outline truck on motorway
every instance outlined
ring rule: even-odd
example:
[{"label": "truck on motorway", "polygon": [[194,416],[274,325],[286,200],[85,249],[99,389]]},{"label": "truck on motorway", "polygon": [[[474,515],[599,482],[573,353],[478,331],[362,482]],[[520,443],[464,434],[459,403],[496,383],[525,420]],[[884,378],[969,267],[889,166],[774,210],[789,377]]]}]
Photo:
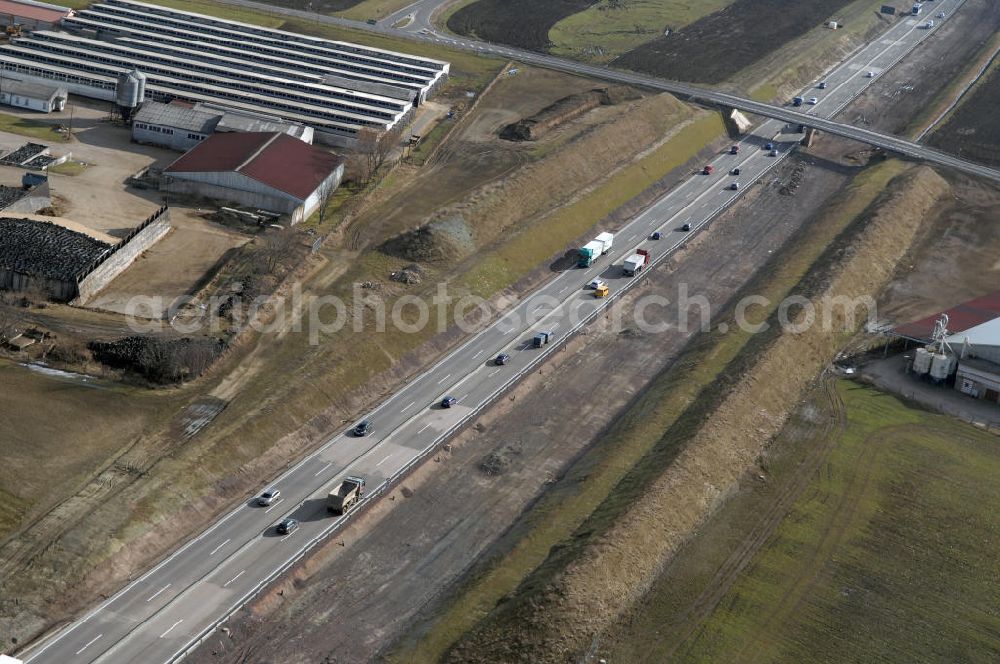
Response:
[{"label": "truck on motorway", "polygon": [[911,13],[914,17],[922,13],[923,3],[916,3],[912,5]]},{"label": "truck on motorway", "polygon": [[540,331],[534,335],[532,342],[533,348],[541,348],[552,340],[553,336],[553,332],[549,331]]},{"label": "truck on motorway", "polygon": [[590,267],[599,257],[608,253],[612,249],[614,235],[611,233],[605,232],[600,234],[594,239],[579,250],[578,266],[584,268]]},{"label": "truck on motorway", "polygon": [[649,258],[649,251],[640,248],[636,253],[626,258],[623,266],[625,274],[628,276],[634,276],[641,272],[648,262]]},{"label": "truck on motorway", "polygon": [[363,495],[365,484],[365,478],[354,476],[348,476],[343,480],[328,493],[327,500],[327,510],[335,514],[341,515],[348,511]]}]

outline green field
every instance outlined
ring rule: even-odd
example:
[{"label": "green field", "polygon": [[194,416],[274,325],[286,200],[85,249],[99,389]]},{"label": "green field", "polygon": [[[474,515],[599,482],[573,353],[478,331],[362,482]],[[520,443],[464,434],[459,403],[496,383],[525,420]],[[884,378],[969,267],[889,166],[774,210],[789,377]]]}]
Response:
[{"label": "green field", "polygon": [[553,44],[552,53],[561,56],[589,59],[606,62],[642,44],[661,36],[667,28],[676,30],[689,24],[702,17],[721,10],[731,4],[733,0],[705,0],[699,3],[688,0],[629,0],[614,8],[610,2],[598,2],[587,9],[560,21],[549,31],[549,37]]},{"label": "green field", "polygon": [[[799,448],[776,453],[780,460],[770,467],[770,488],[733,500],[659,581],[609,655],[609,661],[654,662],[991,662],[1000,654],[1000,579],[997,574],[996,543],[1000,537],[1000,439],[947,417],[912,408],[890,396],[845,380],[834,385],[842,407],[843,425],[824,440],[797,437],[803,425],[795,420],[777,444]],[[699,620],[697,605],[718,590],[724,564],[768,512],[767,496],[777,497],[811,447],[825,444],[832,446],[787,513],[733,583],[712,600],[715,606]],[[814,420],[831,416],[822,411]]]}]

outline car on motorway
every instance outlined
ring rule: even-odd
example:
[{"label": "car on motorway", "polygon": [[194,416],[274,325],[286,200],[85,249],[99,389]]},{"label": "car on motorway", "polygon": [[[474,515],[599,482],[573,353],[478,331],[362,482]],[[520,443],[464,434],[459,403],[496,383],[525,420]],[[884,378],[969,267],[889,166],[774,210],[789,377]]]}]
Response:
[{"label": "car on motorway", "polygon": [[494,363],[498,366],[502,366],[508,363],[510,358],[508,354],[504,353],[500,353],[495,357]]},{"label": "car on motorway", "polygon": [[828,85],[827,81],[822,81],[817,84],[818,89],[827,89]]},{"label": "car on motorway", "polygon": [[661,233],[660,231],[656,231],[651,234],[650,238],[653,240],[660,240],[661,238]]},{"label": "car on motorway", "polygon": [[764,149],[768,151],[773,150],[775,146],[773,142],[767,142],[764,147]]},{"label": "car on motorway", "polygon": [[457,403],[457,399],[449,394],[443,398],[440,404],[442,408],[449,408],[453,405]]},{"label": "car on motorway", "polygon": [[739,189],[739,182],[735,181],[729,185],[729,189],[735,191]]},{"label": "car on motorway", "polygon": [[257,497],[256,501],[259,506],[270,506],[277,500],[280,495],[280,491],[272,488],[263,492]]},{"label": "car on motorway", "polygon": [[731,170],[731,175],[738,176],[741,174],[741,169],[738,167],[736,167]]},{"label": "car on motorway", "polygon": [[769,156],[774,157],[778,156],[778,152],[777,148],[772,148],[770,152],[769,151]]},{"label": "car on motorway", "polygon": [[685,232],[689,232],[691,230],[691,226],[690,223],[684,223],[681,227],[681,231]]},{"label": "car on motorway", "polygon": [[810,97],[808,100],[808,104],[812,105],[816,105],[818,102],[818,98],[816,97]]},{"label": "car on motorway", "polygon": [[285,535],[292,533],[299,527],[299,523],[296,519],[290,518],[286,518],[277,525],[276,530],[278,534]]},{"label": "car on motorway", "polygon": [[730,153],[731,155],[735,155],[739,153],[740,147],[739,145],[732,145],[730,149]]},{"label": "car on motorway", "polygon": [[367,435],[373,430],[373,426],[371,420],[363,420],[357,424],[353,430],[354,435],[357,437],[362,437]]},{"label": "car on motorway", "polygon": [[946,16],[945,12],[942,11],[937,14],[937,18],[940,19],[944,19]]},{"label": "car on motorway", "polygon": [[711,165],[705,165],[702,172],[705,175],[710,175],[714,173],[714,167]]},{"label": "car on motorway", "polygon": [[865,77],[868,78],[874,78],[875,76],[875,72],[870,70],[866,72]]},{"label": "car on motorway", "polygon": [[588,283],[587,286],[588,289],[595,290],[605,285],[605,281],[599,278],[595,278]]}]

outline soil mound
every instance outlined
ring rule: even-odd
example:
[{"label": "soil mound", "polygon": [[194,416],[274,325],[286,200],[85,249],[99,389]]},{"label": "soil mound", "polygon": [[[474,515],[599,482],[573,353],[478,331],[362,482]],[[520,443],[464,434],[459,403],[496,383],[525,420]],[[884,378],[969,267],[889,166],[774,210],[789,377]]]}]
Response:
[{"label": "soil mound", "polygon": [[459,260],[471,254],[475,249],[475,244],[470,227],[463,217],[458,215],[435,221],[403,233],[386,241],[380,248],[384,254],[414,262],[434,262]]},{"label": "soil mound", "polygon": [[612,105],[639,98],[638,94],[633,90],[624,86],[616,86],[608,88],[600,88],[563,97],[532,116],[507,125],[499,133],[500,138],[512,141],[529,141],[538,140],[547,133],[601,105]]}]

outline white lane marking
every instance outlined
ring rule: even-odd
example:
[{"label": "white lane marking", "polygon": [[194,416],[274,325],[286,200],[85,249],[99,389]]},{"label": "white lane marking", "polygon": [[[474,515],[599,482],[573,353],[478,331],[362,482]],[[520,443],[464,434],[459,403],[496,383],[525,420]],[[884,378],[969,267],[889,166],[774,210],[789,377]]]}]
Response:
[{"label": "white lane marking", "polygon": [[439,379],[438,384],[441,384],[450,378],[452,374],[449,373],[440,380]]},{"label": "white lane marking", "polygon": [[318,476],[325,472],[332,464],[332,462],[328,463],[321,469],[316,473],[315,472],[314,477]]},{"label": "white lane marking", "polygon": [[498,369],[489,374],[489,377],[492,377],[501,371]]},{"label": "white lane marking", "polygon": [[267,513],[274,509],[274,508],[282,502],[283,502],[284,498],[280,498],[279,500],[274,503],[269,507],[265,511],[264,513]]},{"label": "white lane marking", "polygon": [[553,332],[558,329],[560,324],[558,323],[551,325],[549,331],[552,332]]},{"label": "white lane marking", "polygon": [[181,619],[177,621],[169,628],[162,634],[161,634],[159,638],[163,638],[168,634],[178,625],[182,622],[183,622],[183,619]]},{"label": "white lane marking", "polygon": [[103,636],[103,634],[99,634],[99,635],[90,641],[86,644],[79,650],[74,654],[78,655],[81,654],[84,650]]},{"label": "white lane marking", "polygon": [[235,576],[224,584],[223,587],[226,587],[237,580],[238,578],[244,574],[246,570],[244,570],[240,572]]},{"label": "white lane marking", "polygon": [[376,467],[380,466],[386,461],[392,457],[391,453],[384,458],[376,464]]},{"label": "white lane marking", "polygon": [[279,542],[283,542],[293,535],[295,533],[289,533],[289,534],[279,540]]},{"label": "white lane marking", "polygon": [[411,402],[400,410],[400,413],[404,412],[410,408],[415,405],[416,402]]},{"label": "white lane marking", "polygon": [[474,355],[473,356],[474,359],[478,357],[484,352],[486,352],[483,350],[481,350]]},{"label": "white lane marking", "polygon": [[150,602],[163,592],[169,588],[173,584],[169,583],[163,587],[147,599],[146,602]]},{"label": "white lane marking", "polygon": [[426,425],[417,431],[417,434],[421,433],[429,427],[431,426],[430,424],[426,424]]},{"label": "white lane marking", "polygon": [[210,556],[217,552],[231,540],[227,538],[226,540],[221,543],[214,549],[210,552]]}]

